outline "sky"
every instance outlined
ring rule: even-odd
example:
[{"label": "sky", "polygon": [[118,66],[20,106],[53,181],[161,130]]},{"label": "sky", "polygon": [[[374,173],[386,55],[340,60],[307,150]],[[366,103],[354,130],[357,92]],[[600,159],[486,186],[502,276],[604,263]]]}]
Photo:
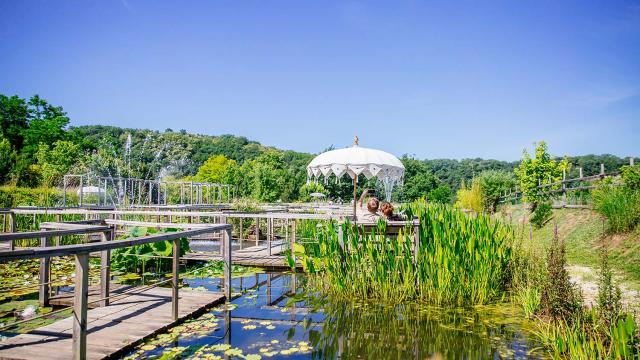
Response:
[{"label": "sky", "polygon": [[360,137],[360,145],[421,158],[490,158],[516,161],[535,141],[546,140],[554,156],[609,153],[621,156],[640,155],[640,1],[341,1],[162,1],[113,0],[56,1],[4,0],[0,2],[0,93],[25,97],[37,94],[67,111],[73,125],[96,124],[160,130],[171,129],[211,135],[235,134],[278,148],[317,153],[332,145],[338,148],[352,145],[354,134]]}]

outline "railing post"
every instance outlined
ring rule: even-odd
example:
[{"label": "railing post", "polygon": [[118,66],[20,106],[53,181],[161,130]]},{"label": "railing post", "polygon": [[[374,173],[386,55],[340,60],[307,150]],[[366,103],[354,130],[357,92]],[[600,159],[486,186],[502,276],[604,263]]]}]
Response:
[{"label": "railing post", "polygon": [[[17,232],[17,228],[16,215],[14,212],[10,212],[9,215],[9,233],[12,233]],[[14,241],[10,239],[9,244],[9,250],[12,251],[14,250]]]},{"label": "railing post", "polygon": [[271,249],[272,245],[273,229],[273,218],[269,217],[268,219],[267,230],[267,241],[268,255],[271,256],[272,254]]},{"label": "railing post", "polygon": [[292,258],[294,262],[294,266],[295,266],[296,260],[295,252],[296,234],[296,222],[294,218],[293,221],[291,225],[290,247]]},{"label": "railing post", "polygon": [[80,178],[80,186],[79,203],[79,207],[82,207],[83,205],[83,175],[81,175]]},{"label": "railing post", "polygon": [[243,219],[241,216],[239,219],[239,235],[238,237],[240,250],[241,249],[243,248]]},{"label": "railing post", "polygon": [[[101,251],[101,259],[100,282],[100,288],[101,306],[105,307],[109,305],[110,283],[110,250]],[[105,242],[109,241],[113,239],[113,230],[101,233],[101,241]]]},{"label": "railing post", "polygon": [[259,244],[259,235],[260,234],[259,219],[261,218],[257,217],[255,219],[255,246],[258,246]]},{"label": "railing post", "polygon": [[[49,291],[50,269],[50,257],[44,257],[40,259],[39,278],[40,283],[39,292],[39,303],[41,307],[47,307],[49,304]],[[42,237],[40,240],[40,246],[43,248],[47,247],[48,239],[50,239],[46,237]]]},{"label": "railing post", "polygon": [[232,264],[231,251],[231,233],[232,229],[233,228],[229,227],[222,232],[223,247],[223,251],[224,273],[224,292],[227,302],[231,302],[231,268]]},{"label": "railing post", "polygon": [[173,253],[172,276],[172,317],[174,321],[177,321],[179,317],[179,310],[178,306],[179,294],[178,282],[179,262],[180,240],[179,238],[173,240]]},{"label": "railing post", "polygon": [[417,265],[418,261],[418,257],[420,245],[419,230],[419,223],[416,223],[414,219],[413,230],[413,242],[414,252],[413,257],[414,265]]},{"label": "railing post", "polygon": [[[228,244],[223,244],[223,241],[221,241],[220,246],[220,255],[223,256],[224,256],[224,247]],[[225,224],[227,223],[227,219],[226,216],[222,216],[219,218],[219,222]],[[225,239],[220,239],[223,240]]]},{"label": "railing post", "polygon": [[73,360],[82,360],[86,359],[87,314],[88,298],[88,282],[89,268],[88,264],[89,254],[75,254],[75,268],[76,273],[75,280],[74,303],[73,330]]}]

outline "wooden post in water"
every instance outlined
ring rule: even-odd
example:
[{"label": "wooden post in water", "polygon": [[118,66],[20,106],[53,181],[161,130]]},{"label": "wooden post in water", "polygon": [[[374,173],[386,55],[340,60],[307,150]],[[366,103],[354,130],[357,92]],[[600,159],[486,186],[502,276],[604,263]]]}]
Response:
[{"label": "wooden post in water", "polygon": [[179,260],[180,243],[180,239],[173,239],[173,253],[172,276],[172,317],[174,321],[177,321],[179,317],[178,304],[179,295],[178,284]]},{"label": "wooden post in water", "polygon": [[82,360],[86,359],[87,333],[87,316],[88,296],[89,254],[77,254],[75,257],[75,265],[76,269],[74,297],[74,314],[72,318],[73,324],[73,360]]},{"label": "wooden post in water", "polygon": [[230,228],[226,229],[222,232],[223,254],[222,258],[224,265],[224,293],[226,302],[231,302],[231,268],[232,264],[231,243],[231,233],[232,229]]},{"label": "wooden post in water", "polygon": [[[110,250],[102,250],[100,256],[101,260],[100,267],[101,265],[100,274],[100,295],[101,301],[100,306],[105,307],[109,305],[110,279]],[[101,241],[105,242],[109,241],[113,239],[112,233],[115,231],[110,231],[101,233]]]},{"label": "wooden post in water", "polygon": [[[49,304],[49,291],[50,269],[50,257],[44,257],[40,259],[39,278],[40,285],[39,290],[39,303],[40,307],[47,307]],[[50,239],[46,237],[42,237],[40,240],[40,246],[43,248],[47,247],[48,239]]]}]

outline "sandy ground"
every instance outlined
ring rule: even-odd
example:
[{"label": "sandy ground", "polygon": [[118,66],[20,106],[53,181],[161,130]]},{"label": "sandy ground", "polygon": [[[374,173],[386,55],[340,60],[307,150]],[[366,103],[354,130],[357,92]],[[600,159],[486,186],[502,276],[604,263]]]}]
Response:
[{"label": "sandy ground", "polygon": [[[598,279],[598,274],[597,270],[585,266],[573,265],[567,267],[572,282],[573,282],[580,286],[584,299],[585,305],[590,307],[596,304],[597,300],[598,287],[597,283]],[[622,292],[622,304],[626,311],[640,311],[640,291],[629,289],[619,282],[617,282]]]}]

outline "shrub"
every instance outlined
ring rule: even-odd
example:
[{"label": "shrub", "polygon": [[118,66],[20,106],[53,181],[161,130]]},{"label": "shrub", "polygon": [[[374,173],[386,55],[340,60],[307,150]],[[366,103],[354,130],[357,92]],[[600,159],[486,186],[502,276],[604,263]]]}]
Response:
[{"label": "shrub", "polygon": [[605,248],[602,253],[601,258],[601,265],[598,284],[598,289],[597,304],[598,314],[601,320],[608,326],[610,326],[616,322],[621,312],[621,289],[613,282],[613,272],[609,264],[608,257],[608,253]]},{"label": "shrub", "polygon": [[581,294],[575,286],[570,280],[566,267],[566,258],[564,241],[558,241],[557,235],[552,243],[547,255],[547,278],[543,285],[540,306],[541,313],[557,321],[573,321],[580,312],[582,304]]},{"label": "shrub", "polygon": [[535,209],[531,218],[530,221],[534,227],[538,228],[542,228],[551,217],[552,215],[552,209],[551,204],[547,202],[543,202],[538,205]]},{"label": "shrub", "polygon": [[492,213],[496,211],[500,198],[503,193],[514,186],[516,182],[513,174],[505,171],[489,170],[481,173],[478,178],[482,194],[483,203],[485,211]]},{"label": "shrub", "polygon": [[633,166],[630,165],[621,167],[622,180],[627,188],[633,190],[640,190],[640,165],[635,165]]},{"label": "shrub", "polygon": [[437,188],[433,189],[429,192],[427,196],[429,201],[431,202],[443,204],[451,204],[452,192],[448,185],[444,184],[440,184]]},{"label": "shrub", "polygon": [[464,181],[462,182],[461,187],[457,192],[456,196],[457,198],[455,206],[458,208],[472,210],[480,214],[483,210],[483,204],[482,193],[479,182],[476,178],[472,180],[471,188],[467,189]]},{"label": "shrub", "polygon": [[640,222],[640,190],[634,190],[627,187],[606,184],[592,190],[593,207],[598,212],[607,218],[608,230],[613,233],[618,233],[631,230]]},{"label": "shrub", "polygon": [[[35,206],[50,207],[62,205],[63,192],[56,188],[46,188],[42,187],[34,188],[28,188],[12,186],[0,186],[0,208],[13,208],[21,206]],[[68,202],[77,201],[77,196],[74,192],[70,191],[66,193]]]}]

